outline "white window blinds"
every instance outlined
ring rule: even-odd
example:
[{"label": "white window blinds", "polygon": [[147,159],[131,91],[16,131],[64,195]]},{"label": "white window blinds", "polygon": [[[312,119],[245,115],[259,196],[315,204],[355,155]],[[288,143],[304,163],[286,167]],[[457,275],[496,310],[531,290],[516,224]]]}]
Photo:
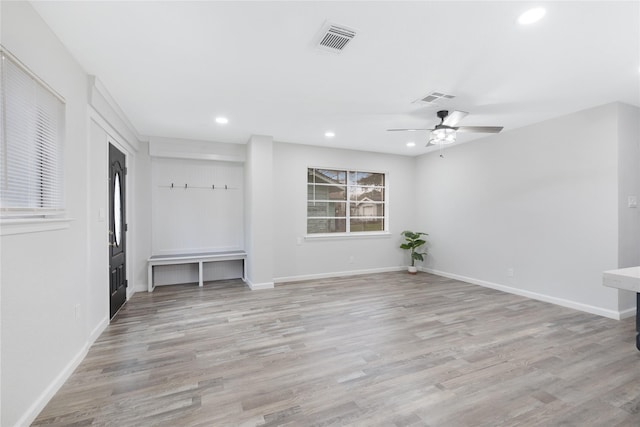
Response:
[{"label": "white window blinds", "polygon": [[65,104],[62,99],[52,91],[39,79],[6,52],[2,52],[0,97],[1,95],[0,112],[2,122],[0,154],[0,209],[2,217],[60,214],[64,208],[62,170]]}]

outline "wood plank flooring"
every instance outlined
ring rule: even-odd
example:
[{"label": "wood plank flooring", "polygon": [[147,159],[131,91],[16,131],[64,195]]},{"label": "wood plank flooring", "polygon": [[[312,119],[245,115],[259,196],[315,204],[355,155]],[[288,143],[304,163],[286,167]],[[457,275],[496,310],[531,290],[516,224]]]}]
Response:
[{"label": "wood plank flooring", "polygon": [[90,350],[87,357],[39,416],[33,425],[168,426],[344,426],[640,426],[640,353],[635,350],[634,320],[616,321],[424,273],[413,276],[400,272],[289,283],[271,290],[249,291],[241,281],[210,282],[202,288],[190,285],[158,287],[154,293],[136,293]]}]

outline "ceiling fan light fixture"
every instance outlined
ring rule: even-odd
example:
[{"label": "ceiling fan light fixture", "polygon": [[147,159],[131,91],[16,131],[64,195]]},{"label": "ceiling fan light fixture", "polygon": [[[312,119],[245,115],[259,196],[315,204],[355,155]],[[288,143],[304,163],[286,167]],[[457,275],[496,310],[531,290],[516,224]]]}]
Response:
[{"label": "ceiling fan light fixture", "polygon": [[455,129],[447,128],[439,128],[433,130],[430,134],[429,144],[440,145],[444,145],[453,143],[456,139],[456,133]]}]

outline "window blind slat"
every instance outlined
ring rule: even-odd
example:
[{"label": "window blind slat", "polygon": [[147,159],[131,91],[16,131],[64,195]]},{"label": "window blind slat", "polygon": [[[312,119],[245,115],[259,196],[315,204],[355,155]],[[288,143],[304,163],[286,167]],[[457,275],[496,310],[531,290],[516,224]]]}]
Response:
[{"label": "window blind slat", "polygon": [[49,212],[60,212],[64,207],[62,154],[65,105],[60,98],[44,85],[42,81],[29,72],[9,55],[2,54],[0,95],[2,99],[0,112],[3,125],[0,148],[0,209],[2,214],[19,215],[45,214]]}]

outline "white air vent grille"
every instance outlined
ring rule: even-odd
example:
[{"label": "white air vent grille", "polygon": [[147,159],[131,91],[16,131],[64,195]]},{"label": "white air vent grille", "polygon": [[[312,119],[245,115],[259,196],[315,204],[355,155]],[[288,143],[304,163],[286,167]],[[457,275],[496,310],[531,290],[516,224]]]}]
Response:
[{"label": "white air vent grille", "polygon": [[444,101],[452,99],[456,97],[454,95],[446,94],[439,92],[434,91],[430,93],[424,97],[413,102],[415,103],[438,104],[439,101]]},{"label": "white air vent grille", "polygon": [[356,31],[346,27],[333,24],[326,24],[323,28],[319,39],[318,48],[320,49],[338,53],[342,51],[356,35]]}]

